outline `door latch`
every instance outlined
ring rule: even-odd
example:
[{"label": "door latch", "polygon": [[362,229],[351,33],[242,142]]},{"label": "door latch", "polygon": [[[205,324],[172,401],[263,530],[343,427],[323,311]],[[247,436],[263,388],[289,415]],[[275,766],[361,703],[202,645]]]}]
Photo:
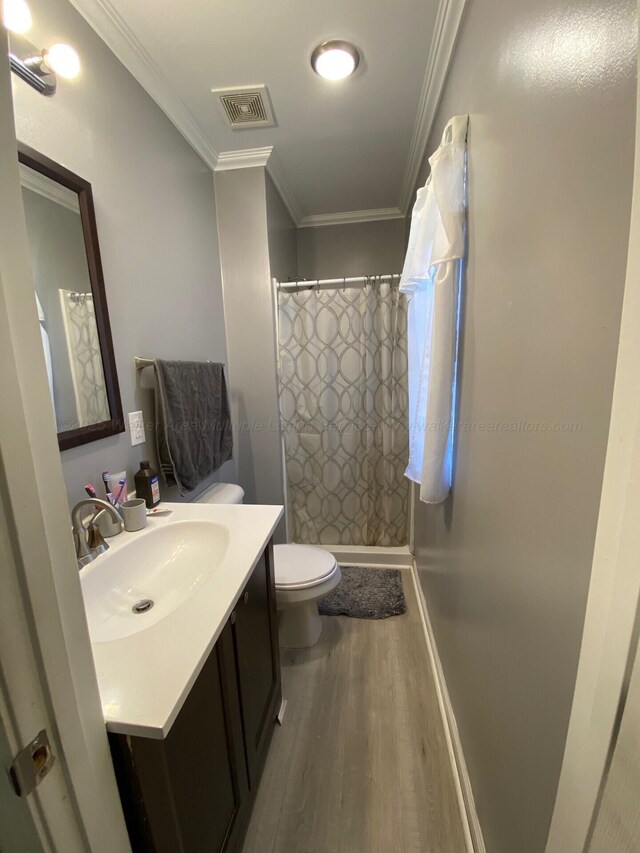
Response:
[{"label": "door latch", "polygon": [[24,797],[28,796],[49,772],[55,760],[51,748],[46,730],[43,729],[16,757],[10,767],[10,777],[16,793],[20,796]]}]

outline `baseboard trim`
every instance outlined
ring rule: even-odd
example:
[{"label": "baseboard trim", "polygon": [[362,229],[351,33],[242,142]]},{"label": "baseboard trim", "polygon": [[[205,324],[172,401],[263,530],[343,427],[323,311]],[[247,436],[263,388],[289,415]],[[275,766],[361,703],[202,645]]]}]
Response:
[{"label": "baseboard trim", "polygon": [[340,564],[358,567],[411,569],[413,561],[413,556],[407,546],[395,547],[361,546],[337,546],[318,545],[318,547],[331,553]]},{"label": "baseboard trim", "polygon": [[358,562],[342,557],[337,560],[339,566],[356,568],[377,569],[389,569],[396,570],[407,573],[411,571],[410,566],[399,564],[386,563]]},{"label": "baseboard trim", "polygon": [[471,783],[468,773],[458,729],[450,699],[425,598],[419,581],[414,560],[411,567],[411,573],[416,594],[428,652],[435,679],[439,706],[444,726],[454,779],[457,791],[467,846],[467,853],[486,853],[482,832],[476,809]]}]

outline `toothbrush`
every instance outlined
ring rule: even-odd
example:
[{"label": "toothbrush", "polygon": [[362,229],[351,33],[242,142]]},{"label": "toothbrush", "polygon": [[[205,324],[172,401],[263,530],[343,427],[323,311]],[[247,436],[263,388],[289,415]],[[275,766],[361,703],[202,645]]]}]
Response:
[{"label": "toothbrush", "polygon": [[[85,486],[85,491],[89,497],[94,499],[98,499],[97,493],[95,489],[91,483],[87,483]],[[99,510],[99,506],[96,504],[96,510]]]},{"label": "toothbrush", "polygon": [[122,478],[117,482],[120,488],[116,497],[115,498],[115,505],[119,505],[126,483],[126,478]]},{"label": "toothbrush", "polygon": [[109,470],[102,471],[102,478],[106,497],[109,503],[113,505],[114,503],[112,494],[110,489]]}]

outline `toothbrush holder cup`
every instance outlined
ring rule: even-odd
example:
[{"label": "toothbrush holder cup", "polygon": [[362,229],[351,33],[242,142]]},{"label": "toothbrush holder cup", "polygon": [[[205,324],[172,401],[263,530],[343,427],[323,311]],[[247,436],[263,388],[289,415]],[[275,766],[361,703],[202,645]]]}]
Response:
[{"label": "toothbrush holder cup", "polygon": [[118,507],[123,517],[125,530],[129,532],[134,532],[142,529],[146,526],[147,520],[147,509],[145,500],[141,498],[138,498],[125,501]]}]

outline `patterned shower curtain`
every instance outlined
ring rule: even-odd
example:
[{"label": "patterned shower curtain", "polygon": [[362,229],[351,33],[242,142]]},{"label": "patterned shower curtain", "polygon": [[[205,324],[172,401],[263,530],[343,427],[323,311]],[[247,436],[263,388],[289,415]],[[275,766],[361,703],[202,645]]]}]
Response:
[{"label": "patterned shower curtain", "polygon": [[92,294],[69,291],[60,289],[59,294],[67,343],[67,348],[76,404],[78,423],[80,427],[105,421],[110,418],[93,298]]},{"label": "patterned shower curtain", "polygon": [[406,305],[396,282],[373,280],[367,286],[279,292],[279,352],[281,425],[283,429],[292,540],[300,544],[403,546],[408,540],[408,506],[409,484],[404,475],[408,457],[407,342]]}]

